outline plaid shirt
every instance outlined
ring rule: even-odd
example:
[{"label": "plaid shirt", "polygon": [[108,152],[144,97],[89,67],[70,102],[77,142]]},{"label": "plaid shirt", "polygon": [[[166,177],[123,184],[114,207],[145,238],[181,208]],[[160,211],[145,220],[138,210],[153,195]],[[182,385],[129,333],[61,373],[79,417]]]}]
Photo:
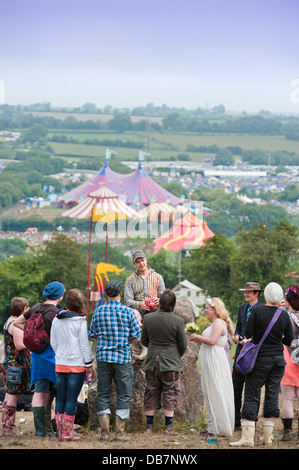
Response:
[{"label": "plaid shirt", "polygon": [[133,339],[138,339],[141,335],[140,327],[135,314],[132,309],[127,307],[120,302],[115,300],[108,301],[103,305],[95,309],[89,329],[89,338],[97,338],[97,360],[107,362],[125,364],[131,361],[130,341]]}]

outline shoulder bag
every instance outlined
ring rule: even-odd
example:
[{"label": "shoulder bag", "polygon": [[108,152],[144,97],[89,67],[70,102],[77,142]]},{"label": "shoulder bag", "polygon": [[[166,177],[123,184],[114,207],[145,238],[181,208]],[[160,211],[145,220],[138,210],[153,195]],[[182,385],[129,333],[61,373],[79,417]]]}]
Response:
[{"label": "shoulder bag", "polygon": [[245,375],[249,373],[253,370],[258,353],[261,346],[263,342],[281,313],[281,309],[278,308],[272,318],[266,330],[259,343],[257,344],[252,343],[251,340],[247,341],[242,349],[239,354],[236,360],[235,369],[239,372]]}]

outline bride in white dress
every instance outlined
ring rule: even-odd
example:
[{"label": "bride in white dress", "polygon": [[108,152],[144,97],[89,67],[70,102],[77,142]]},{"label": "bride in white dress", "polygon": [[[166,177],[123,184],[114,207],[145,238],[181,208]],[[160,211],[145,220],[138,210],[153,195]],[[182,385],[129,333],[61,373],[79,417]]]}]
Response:
[{"label": "bride in white dress", "polygon": [[202,335],[198,335],[194,333],[188,335],[189,339],[201,345],[199,355],[201,374],[202,391],[207,408],[208,416],[208,424],[207,433],[222,436],[232,436],[234,429],[234,394],[230,366],[225,349],[228,340],[227,335],[228,332],[233,335],[233,330],[230,322],[229,315],[221,299],[217,298],[206,298],[205,310],[208,319],[212,321],[211,325],[203,331]]}]

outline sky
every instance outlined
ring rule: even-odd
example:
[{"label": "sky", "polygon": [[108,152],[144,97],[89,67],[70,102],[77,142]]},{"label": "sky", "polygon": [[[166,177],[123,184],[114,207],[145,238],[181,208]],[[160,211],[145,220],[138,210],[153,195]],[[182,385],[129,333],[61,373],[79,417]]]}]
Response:
[{"label": "sky", "polygon": [[230,111],[255,113],[263,109],[275,113],[299,113],[299,0],[8,0],[0,0],[0,100],[10,105],[50,102],[53,107],[78,107],[90,101],[100,108],[110,105],[115,108],[132,108],[152,103],[157,106],[210,109],[220,104]]}]

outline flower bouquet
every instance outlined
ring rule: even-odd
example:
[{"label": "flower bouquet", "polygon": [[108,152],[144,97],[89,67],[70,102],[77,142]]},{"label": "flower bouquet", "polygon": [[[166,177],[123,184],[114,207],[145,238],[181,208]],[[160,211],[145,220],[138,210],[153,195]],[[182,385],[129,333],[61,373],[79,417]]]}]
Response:
[{"label": "flower bouquet", "polygon": [[195,334],[200,334],[200,330],[198,326],[193,322],[189,323],[188,322],[185,326],[185,330],[186,334],[197,333]]}]

